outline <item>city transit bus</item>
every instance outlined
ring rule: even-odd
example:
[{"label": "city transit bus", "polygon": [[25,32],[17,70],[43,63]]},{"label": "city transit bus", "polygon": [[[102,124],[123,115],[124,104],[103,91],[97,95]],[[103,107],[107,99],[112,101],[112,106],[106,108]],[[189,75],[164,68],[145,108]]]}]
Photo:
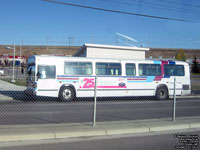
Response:
[{"label": "city transit bus", "polygon": [[140,60],[112,59],[76,57],[54,56],[49,56],[35,55],[30,57],[29,58],[27,64],[27,85],[26,94],[29,94],[39,96],[43,96],[56,97],[63,101],[71,101],[78,97],[94,97],[95,81],[95,77],[97,77],[96,89],[97,89],[97,97],[125,97],[132,96],[130,97],[147,96],[155,96],[159,100],[164,100],[173,95],[174,91],[174,78],[176,78],[176,95],[187,95],[191,93],[190,75],[189,64],[185,62],[166,60]]}]

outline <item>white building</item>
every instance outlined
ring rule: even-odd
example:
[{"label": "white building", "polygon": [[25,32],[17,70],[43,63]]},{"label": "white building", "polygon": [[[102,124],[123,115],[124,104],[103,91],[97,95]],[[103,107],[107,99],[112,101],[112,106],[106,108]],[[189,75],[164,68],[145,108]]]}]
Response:
[{"label": "white building", "polygon": [[[0,57],[0,66],[12,66],[13,58],[13,56],[3,55],[1,56]],[[21,56],[15,56],[15,65],[17,66],[21,66],[22,64],[26,64],[26,60],[24,56],[19,57]]]},{"label": "white building", "polygon": [[149,49],[149,48],[130,47],[125,46],[121,46],[103,45],[93,44],[89,44],[85,43],[73,56],[76,57],[82,57],[99,58],[109,58],[126,59],[145,59],[145,52],[150,50]]}]

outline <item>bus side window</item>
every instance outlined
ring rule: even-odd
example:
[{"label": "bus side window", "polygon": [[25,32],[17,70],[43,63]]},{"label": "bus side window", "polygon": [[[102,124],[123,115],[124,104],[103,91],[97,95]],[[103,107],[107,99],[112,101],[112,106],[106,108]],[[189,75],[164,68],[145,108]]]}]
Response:
[{"label": "bus side window", "polygon": [[41,79],[46,79],[47,77],[46,76],[46,72],[43,70],[41,73]]},{"label": "bus side window", "polygon": [[161,74],[161,65],[157,64],[139,64],[139,75],[142,76],[142,75],[147,76],[160,76]]},{"label": "bus side window", "polygon": [[184,70],[184,66],[182,65],[166,64],[164,66],[164,72],[165,76],[184,76],[185,75]]},{"label": "bus side window", "polygon": [[71,75],[91,75],[92,73],[92,63],[90,62],[65,62],[64,65],[64,74]]},{"label": "bus side window", "polygon": [[96,65],[96,74],[99,75],[121,75],[121,64],[119,63],[111,63],[97,62]]},{"label": "bus side window", "polygon": [[136,69],[135,64],[129,63],[127,63],[126,66],[126,75],[136,75]]},{"label": "bus side window", "polygon": [[37,79],[55,79],[56,73],[56,71],[55,66],[51,66],[39,65],[38,68]]}]

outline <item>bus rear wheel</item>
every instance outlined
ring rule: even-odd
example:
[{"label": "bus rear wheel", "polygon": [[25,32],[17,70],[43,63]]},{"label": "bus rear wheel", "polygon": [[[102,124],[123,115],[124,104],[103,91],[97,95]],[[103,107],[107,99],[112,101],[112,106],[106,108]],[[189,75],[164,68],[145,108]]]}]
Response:
[{"label": "bus rear wheel", "polygon": [[166,87],[162,86],[163,87],[159,87],[156,91],[156,99],[159,100],[164,100],[168,99],[169,95],[168,94],[168,89]]},{"label": "bus rear wheel", "polygon": [[59,97],[61,101],[68,102],[73,101],[75,98],[75,94],[73,88],[69,87],[62,87],[62,89],[60,91]]}]

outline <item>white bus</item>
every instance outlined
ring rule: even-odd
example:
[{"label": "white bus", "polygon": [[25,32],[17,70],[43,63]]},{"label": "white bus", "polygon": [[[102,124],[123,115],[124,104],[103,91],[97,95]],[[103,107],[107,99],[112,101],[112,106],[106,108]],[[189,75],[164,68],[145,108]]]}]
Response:
[{"label": "white bus", "polygon": [[137,60],[103,59],[76,57],[45,56],[36,55],[29,57],[27,67],[27,86],[26,93],[38,96],[42,96],[57,97],[64,101],[71,101],[78,97],[94,97],[95,80],[95,76],[97,76],[97,97],[125,97],[129,96],[133,97],[142,96],[155,96],[159,100],[163,100],[174,94],[174,78],[176,78],[176,95],[187,95],[191,92],[189,64],[187,63],[179,61],[153,60]]}]

